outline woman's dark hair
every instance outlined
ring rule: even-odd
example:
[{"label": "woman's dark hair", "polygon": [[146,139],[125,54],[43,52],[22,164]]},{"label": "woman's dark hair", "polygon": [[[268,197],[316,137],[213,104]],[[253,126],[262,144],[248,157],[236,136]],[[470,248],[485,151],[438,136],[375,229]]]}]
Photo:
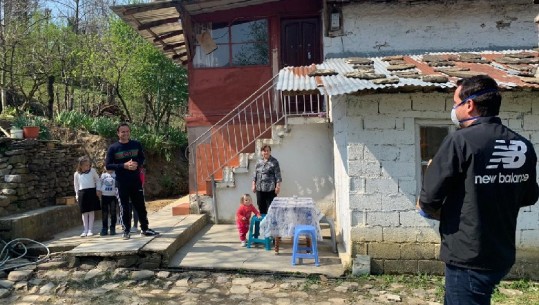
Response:
[{"label": "woman's dark hair", "polygon": [[461,90],[459,96],[461,100],[471,97],[475,104],[478,112],[480,116],[498,116],[502,100],[498,85],[494,79],[487,75],[478,75],[469,78],[459,79],[457,82],[457,86],[461,86]]},{"label": "woman's dark hair", "polygon": [[260,150],[261,151],[263,151],[267,149],[271,152],[271,148],[270,145],[263,145]]}]

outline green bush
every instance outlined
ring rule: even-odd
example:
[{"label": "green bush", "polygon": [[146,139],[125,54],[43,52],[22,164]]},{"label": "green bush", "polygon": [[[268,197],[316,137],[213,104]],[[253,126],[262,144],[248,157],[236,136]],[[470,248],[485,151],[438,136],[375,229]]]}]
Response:
[{"label": "green bush", "polygon": [[[167,127],[157,133],[149,125],[130,124],[131,132],[131,138],[140,141],[146,152],[163,155],[169,161],[175,149],[181,148],[187,146],[187,134],[179,128]],[[117,127],[120,122],[117,120],[105,117],[100,117],[94,118],[86,114],[73,111],[63,111],[56,116],[55,121],[58,125],[75,129],[84,129],[93,134],[99,135],[108,138],[115,138],[117,135]]]},{"label": "green bush", "polygon": [[93,118],[92,118],[86,114],[73,111],[63,111],[57,115],[55,120],[57,124],[66,127],[73,128],[77,129],[82,127],[88,131],[90,131],[93,122]]},{"label": "green bush", "polygon": [[166,137],[168,142],[173,143],[174,146],[181,147],[186,147],[188,142],[187,136],[186,132],[183,131],[178,128],[175,128],[169,127],[165,132]]},{"label": "green bush", "polygon": [[115,137],[117,134],[116,129],[119,123],[117,120],[109,119],[111,118],[101,117],[97,117],[99,118],[94,118],[94,119],[91,125],[91,128],[90,132],[93,133],[100,135],[104,137],[111,138]]},{"label": "green bush", "polygon": [[45,140],[49,140],[51,137],[49,130],[48,123],[49,125],[49,120],[43,117],[35,117],[34,120],[34,124],[35,126],[39,126],[39,134],[38,139]]}]

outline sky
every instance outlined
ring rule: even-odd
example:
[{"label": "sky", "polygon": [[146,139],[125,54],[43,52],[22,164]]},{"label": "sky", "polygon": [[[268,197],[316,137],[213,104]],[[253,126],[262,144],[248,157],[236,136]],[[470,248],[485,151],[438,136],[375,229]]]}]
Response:
[{"label": "sky", "polygon": [[[68,16],[74,15],[76,0],[40,0],[41,7],[50,9],[52,14],[53,18],[64,18]],[[102,0],[103,2],[107,2],[112,5],[122,5],[127,4],[134,1],[132,0]],[[79,6],[83,6],[88,3],[89,4],[95,4],[98,0],[79,0]],[[143,2],[147,2],[150,0],[142,1]]]}]

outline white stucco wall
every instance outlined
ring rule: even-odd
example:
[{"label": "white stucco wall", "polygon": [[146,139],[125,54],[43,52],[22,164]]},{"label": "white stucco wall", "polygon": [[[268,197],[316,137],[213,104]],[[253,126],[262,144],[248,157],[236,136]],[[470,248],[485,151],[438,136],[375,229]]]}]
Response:
[{"label": "white stucco wall", "polygon": [[337,37],[324,37],[324,54],[326,58],[360,55],[378,56],[390,54],[421,54],[426,51],[466,51],[486,49],[494,50],[503,49],[525,49],[536,47],[538,43],[537,31],[534,19],[539,10],[539,5],[533,5],[530,0],[505,0],[483,1],[457,0],[455,1],[419,1],[411,4],[407,1],[387,3],[385,2],[363,1],[359,3],[350,3],[343,6],[344,35]]},{"label": "white stucco wall", "polygon": [[[334,217],[335,213],[335,187],[333,163],[333,129],[330,123],[308,123],[306,124],[290,125],[290,131],[280,139],[280,143],[270,144],[273,156],[279,161],[283,182],[279,196],[286,197],[291,197],[295,195],[299,197],[312,197],[316,204],[324,214]],[[216,194],[219,221],[223,223],[233,223],[236,210],[239,204],[239,199],[243,193],[250,193],[256,203],[256,196],[251,190],[252,177],[256,161],[261,156],[257,154],[255,159],[250,161],[248,173],[234,173],[235,187],[219,189]]]},{"label": "white stucco wall", "polygon": [[334,137],[333,142],[334,158],[335,180],[335,190],[337,230],[337,234],[342,245],[347,254],[351,255],[351,245],[350,241],[351,225],[349,214],[350,213],[349,198],[350,189],[349,185],[350,181],[348,174],[348,166],[347,139],[348,130],[346,114],[347,105],[346,102],[346,96],[336,96],[331,98],[332,109],[331,114],[331,120],[333,122]]},{"label": "white stucco wall", "polygon": [[[453,103],[451,93],[420,93],[402,94],[381,94],[361,96],[347,96],[345,103],[337,103],[333,107],[337,116],[334,121],[336,154],[345,142],[347,151],[341,157],[346,159],[341,161],[350,181],[348,191],[349,210],[339,210],[342,218],[349,217],[350,225],[350,239],[344,243],[439,243],[438,222],[425,219],[419,216],[414,208],[418,190],[418,147],[417,122],[426,120],[450,124],[450,110]],[[504,92],[500,116],[505,124],[531,140],[535,147],[539,147],[539,100],[536,92],[524,92],[516,93]],[[534,206],[523,208],[519,215],[517,234],[517,248],[539,248],[539,203]],[[336,184],[346,180],[345,173],[338,170],[336,155]],[[340,207],[340,196],[345,196],[345,191],[336,190]]]}]

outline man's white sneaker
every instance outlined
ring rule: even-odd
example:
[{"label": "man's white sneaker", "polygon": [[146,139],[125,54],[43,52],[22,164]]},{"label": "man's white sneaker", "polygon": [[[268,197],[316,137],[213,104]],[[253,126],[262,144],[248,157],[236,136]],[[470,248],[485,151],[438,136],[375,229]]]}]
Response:
[{"label": "man's white sneaker", "polygon": [[86,232],[82,232],[80,236],[81,237],[86,237],[87,235],[87,233]]},{"label": "man's white sneaker", "polygon": [[91,231],[87,233],[87,234],[85,235],[89,237],[94,235]]},{"label": "man's white sneaker", "polygon": [[241,241],[241,246],[244,247],[246,246],[246,241]]}]

